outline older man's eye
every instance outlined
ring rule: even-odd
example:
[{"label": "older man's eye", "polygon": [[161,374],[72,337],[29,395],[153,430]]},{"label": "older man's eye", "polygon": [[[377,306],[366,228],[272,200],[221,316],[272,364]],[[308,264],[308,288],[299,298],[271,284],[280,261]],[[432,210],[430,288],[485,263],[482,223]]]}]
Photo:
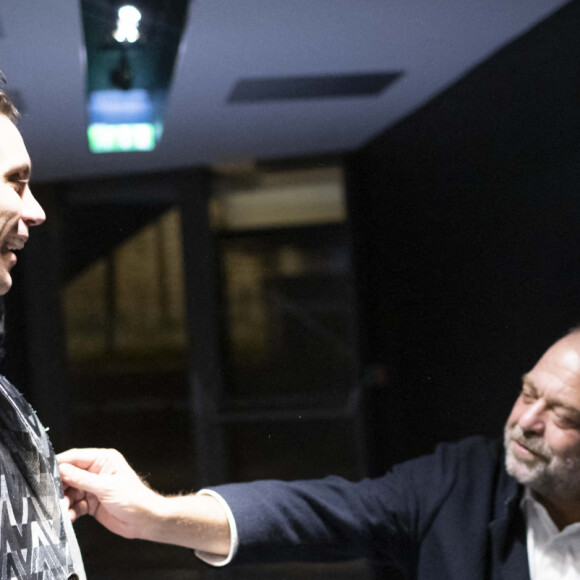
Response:
[{"label": "older man's eye", "polygon": [[556,422],[559,427],[567,429],[579,428],[580,426],[576,417],[571,417],[563,415],[556,415]]},{"label": "older man's eye", "polygon": [[524,387],[521,392],[520,395],[521,399],[526,403],[532,403],[535,399],[536,398],[534,394],[530,391]]}]

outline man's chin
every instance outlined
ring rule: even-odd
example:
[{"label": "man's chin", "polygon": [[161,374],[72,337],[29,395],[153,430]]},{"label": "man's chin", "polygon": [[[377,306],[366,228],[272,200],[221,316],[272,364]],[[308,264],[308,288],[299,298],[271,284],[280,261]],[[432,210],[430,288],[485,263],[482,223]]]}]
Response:
[{"label": "man's chin", "polygon": [[508,473],[522,484],[527,485],[537,480],[540,474],[541,465],[539,459],[520,458],[512,449],[506,449],[506,469]]},{"label": "man's chin", "polygon": [[4,272],[0,272],[0,296],[4,295],[9,292],[12,286],[12,278],[9,272],[5,270]]}]

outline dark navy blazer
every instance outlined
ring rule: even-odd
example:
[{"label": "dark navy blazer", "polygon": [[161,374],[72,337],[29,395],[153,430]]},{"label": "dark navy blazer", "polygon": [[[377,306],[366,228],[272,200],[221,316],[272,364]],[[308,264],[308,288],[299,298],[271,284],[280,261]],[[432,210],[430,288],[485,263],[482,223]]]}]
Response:
[{"label": "dark navy blazer", "polygon": [[505,472],[502,443],[473,436],[458,443],[439,445],[433,454],[397,465],[383,477],[353,483],[333,475],[321,480],[291,482],[271,481],[224,485],[214,488],[228,503],[235,517],[240,542],[235,562],[264,561],[330,561],[364,558],[399,567],[406,578],[428,580],[529,580],[524,521],[519,504],[523,488]]}]

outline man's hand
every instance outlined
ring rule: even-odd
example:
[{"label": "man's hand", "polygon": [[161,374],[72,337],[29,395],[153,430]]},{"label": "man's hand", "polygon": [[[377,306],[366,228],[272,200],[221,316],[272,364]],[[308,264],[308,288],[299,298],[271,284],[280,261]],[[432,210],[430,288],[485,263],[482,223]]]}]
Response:
[{"label": "man's hand", "polygon": [[112,449],[72,449],[57,455],[63,482],[65,494],[69,504],[69,511],[72,520],[87,514],[91,515],[109,530],[126,538],[145,538],[156,510],[160,509],[163,498],[146,486],[120,453]]},{"label": "man's hand", "polygon": [[214,497],[203,495],[192,495],[165,497],[152,490],[144,483],[118,451],[111,449],[70,449],[57,455],[65,494],[68,501],[72,521],[86,514],[92,515],[109,530],[126,538],[136,538],[178,545],[220,555],[227,555],[230,550],[230,526],[224,510]]}]

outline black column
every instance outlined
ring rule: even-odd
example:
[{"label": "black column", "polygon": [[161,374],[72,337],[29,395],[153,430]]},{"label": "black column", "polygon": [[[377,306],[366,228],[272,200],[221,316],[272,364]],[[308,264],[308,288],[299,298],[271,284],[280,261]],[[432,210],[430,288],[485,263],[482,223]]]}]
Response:
[{"label": "black column", "polygon": [[218,309],[219,305],[214,240],[210,229],[208,204],[211,191],[210,173],[200,170],[184,181],[180,198],[184,252],[184,267],[186,290],[186,307],[191,348],[189,380],[194,442],[196,457],[196,484],[200,486],[226,481],[227,477],[227,460],[225,454],[224,435],[217,420],[218,408],[223,388],[222,358],[220,350]]}]

